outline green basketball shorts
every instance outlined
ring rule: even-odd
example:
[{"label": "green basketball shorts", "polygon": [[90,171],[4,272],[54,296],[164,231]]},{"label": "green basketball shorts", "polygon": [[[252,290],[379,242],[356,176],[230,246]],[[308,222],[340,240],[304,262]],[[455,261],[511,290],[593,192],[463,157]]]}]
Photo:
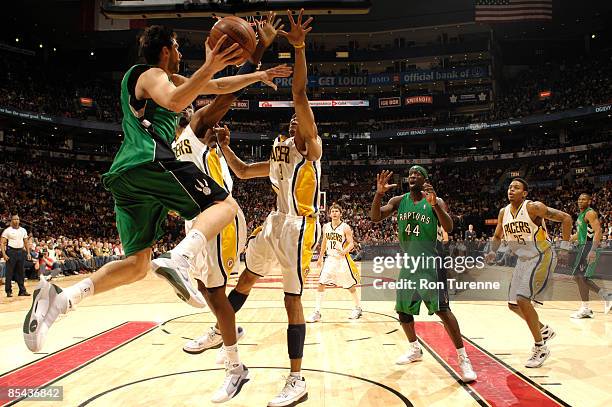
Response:
[{"label": "green basketball shorts", "polygon": [[165,160],[140,165],[118,174],[105,174],[102,179],[104,185],[113,195],[115,202],[116,221],[119,234],[126,256],[150,247],[163,235],[163,224],[169,211],[175,211],[186,219],[192,219],[216,202],[225,200],[229,194],[211,178],[200,170],[194,163],[175,160]]}]

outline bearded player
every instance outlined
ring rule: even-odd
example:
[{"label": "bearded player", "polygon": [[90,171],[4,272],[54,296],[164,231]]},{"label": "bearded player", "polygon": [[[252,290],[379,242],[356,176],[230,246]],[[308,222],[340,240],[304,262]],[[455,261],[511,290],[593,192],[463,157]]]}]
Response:
[{"label": "bearded player", "polygon": [[562,239],[560,257],[563,262],[567,259],[567,252],[571,246],[569,240],[571,236],[572,219],[569,214],[546,206],[543,202],[527,200],[529,185],[523,178],[514,178],[509,185],[507,195],[510,203],[500,210],[490,252],[486,256],[489,264],[494,260],[502,239],[506,241],[509,249],[519,258],[513,272],[509,290],[508,307],[526,322],[535,342],[530,357],[524,365],[528,368],[536,368],[541,366],[550,355],[550,351],[545,344],[556,335],[550,327],[541,323],[532,301],[539,302],[538,297],[543,291],[557,263],[557,259],[548,236],[545,221],[549,220],[562,223]]},{"label": "bearded player", "polygon": [[438,259],[444,232],[451,233],[454,225],[445,202],[437,196],[430,182],[428,173],[423,167],[416,165],[410,168],[408,178],[410,192],[390,199],[386,205],[381,206],[383,195],[397,185],[388,183],[394,173],[385,170],[377,175],[376,192],[372,203],[370,215],[372,221],[379,222],[397,213],[399,239],[401,250],[414,259],[421,258],[420,266],[412,271],[402,267],[398,280],[414,282],[417,288],[420,280],[438,283],[444,288],[432,289],[408,288],[396,290],[396,307],[401,325],[410,343],[409,351],[395,362],[400,365],[411,363],[422,359],[423,353],[418,343],[414,323],[414,315],[418,315],[422,302],[426,305],[430,315],[435,313],[441,320],[456,349],[461,373],[461,379],[465,382],[475,381],[477,376],[473,369],[465,349],[457,320],[451,310],[449,304],[446,273],[440,261],[428,261]]},{"label": "bearded player", "polygon": [[[124,133],[124,140],[109,170],[102,179],[104,185],[114,196],[118,232],[125,251],[126,259],[107,263],[91,276],[64,290],[42,279],[34,295],[33,302],[24,322],[24,341],[31,351],[41,350],[49,328],[59,316],[73,309],[83,298],[136,282],[145,277],[152,267],[157,274],[168,281],[182,300],[196,307],[205,307],[205,301],[190,280],[189,269],[194,267],[195,255],[205,250],[208,239],[213,239],[236,215],[238,208],[232,197],[211,178],[199,170],[194,163],[177,161],[170,144],[174,139],[178,116],[198,95],[231,93],[259,81],[270,84],[273,78],[265,71],[226,78],[212,79],[213,75],[227,66],[244,63],[243,52],[237,43],[224,50],[219,50],[227,37],[222,37],[212,50],[206,42],[206,61],[189,79],[177,74],[181,58],[175,33],[166,26],[150,26],[141,37],[141,50],[147,63],[134,66],[127,71],[121,83],[122,126]],[[163,233],[163,224],[170,209],[187,219],[195,219],[193,230],[170,252],[169,257],[157,259],[151,262],[152,246]]]},{"label": "bearded player", "polygon": [[573,272],[574,278],[577,283],[582,303],[580,309],[570,316],[576,319],[589,318],[593,318],[593,312],[589,307],[588,303],[589,299],[589,291],[592,291],[600,296],[604,301],[604,313],[607,314],[612,306],[612,293],[608,292],[604,289],[599,287],[593,280],[598,258],[598,254],[597,250],[600,244],[602,233],[601,225],[598,214],[591,206],[592,197],[589,193],[584,193],[579,196],[578,201],[579,214],[576,223],[576,234],[572,236],[571,240],[577,242],[577,254],[573,268]]},{"label": "bearded player", "polygon": [[354,247],[353,233],[351,227],[342,220],[342,209],[336,202],[330,206],[329,212],[331,220],[323,226],[323,238],[317,265],[320,269],[323,264],[319,280],[319,284],[316,296],[316,307],[314,313],[307,318],[307,322],[312,323],[321,321],[321,306],[323,296],[326,286],[332,286],[341,287],[348,290],[354,303],[354,307],[349,316],[353,320],[358,319],[363,315],[356,287],[359,283],[360,279],[359,271],[350,254]]}]

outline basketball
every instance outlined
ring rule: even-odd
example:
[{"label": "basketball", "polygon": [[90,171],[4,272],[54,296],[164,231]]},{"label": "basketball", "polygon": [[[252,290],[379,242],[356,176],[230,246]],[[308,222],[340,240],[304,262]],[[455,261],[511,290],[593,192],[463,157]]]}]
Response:
[{"label": "basketball", "polygon": [[257,42],[255,32],[249,23],[244,19],[234,16],[229,16],[221,19],[212,27],[209,38],[209,44],[212,49],[215,46],[221,37],[226,34],[228,37],[223,45],[222,44],[221,51],[235,43],[239,44],[243,50],[243,56],[245,59],[249,59],[255,50]]}]

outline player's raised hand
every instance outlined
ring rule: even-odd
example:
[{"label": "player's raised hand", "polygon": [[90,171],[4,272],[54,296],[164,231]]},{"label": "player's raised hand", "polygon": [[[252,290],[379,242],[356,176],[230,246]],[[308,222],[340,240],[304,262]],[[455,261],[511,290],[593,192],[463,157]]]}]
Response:
[{"label": "player's raised hand", "polygon": [[226,125],[222,127],[218,126],[213,127],[212,131],[214,131],[216,135],[217,139],[217,144],[221,147],[225,147],[229,146],[230,142],[230,135],[231,133],[227,125]]},{"label": "player's raised hand", "polygon": [[426,182],[423,186],[423,189],[426,194],[426,199],[429,204],[433,206],[437,205],[437,196],[433,188],[433,187],[430,183]]},{"label": "player's raised hand", "polygon": [[291,45],[300,47],[304,45],[306,34],[310,32],[313,27],[309,27],[310,23],[313,21],[313,17],[309,17],[303,24],[302,20],[304,9],[301,9],[298,15],[297,23],[294,19],[291,11],[288,9],[288,15],[291,26],[290,33],[283,30],[278,30],[278,34],[279,34],[286,38]]},{"label": "player's raised hand", "polygon": [[272,44],[278,33],[278,32],[284,28],[284,24],[282,24],[282,19],[276,19],[276,12],[270,11],[268,15],[262,20],[257,23],[257,32],[259,40],[266,49]]},{"label": "player's raised hand", "polygon": [[389,184],[389,180],[390,180],[394,172],[386,170],[383,170],[381,173],[377,174],[377,188],[376,193],[380,195],[384,195],[388,191],[393,188],[397,187],[397,184]]},{"label": "player's raised hand", "polygon": [[206,60],[205,62],[215,73],[220,71],[229,65],[234,65],[243,61],[243,51],[239,44],[235,43],[222,51],[221,48],[228,37],[225,33],[217,42],[214,48],[210,48],[210,38],[207,38],[205,43],[206,53]]},{"label": "player's raised hand", "polygon": [[292,67],[285,64],[268,69],[264,71],[260,71],[261,77],[261,81],[265,84],[271,87],[275,90],[277,90],[277,85],[273,81],[274,78],[279,77],[287,77],[291,76],[292,72]]}]

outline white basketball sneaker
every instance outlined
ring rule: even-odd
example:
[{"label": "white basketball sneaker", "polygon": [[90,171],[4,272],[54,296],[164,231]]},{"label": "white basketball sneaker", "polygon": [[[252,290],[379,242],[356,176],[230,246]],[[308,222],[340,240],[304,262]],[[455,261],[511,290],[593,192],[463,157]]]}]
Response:
[{"label": "white basketball sneaker", "polygon": [[250,380],[248,368],[242,364],[232,367],[230,366],[229,361],[225,361],[225,366],[226,376],[224,381],[220,387],[216,390],[211,399],[212,403],[222,403],[228,401],[237,395],[241,390],[243,385],[247,383]]},{"label": "white basketball sneaker", "polygon": [[33,293],[33,300],[32,305],[25,318],[23,328],[24,341],[29,350],[36,353],[42,349],[48,331],[51,326],[56,320],[60,314],[65,314],[69,309],[69,300],[67,296],[60,287],[50,283],[45,279],[41,278],[38,286]]},{"label": "white basketball sneaker", "polygon": [[574,319],[578,319],[593,318],[594,316],[593,312],[590,308],[582,307],[579,310],[569,316]]},{"label": "white basketball sneaker", "polygon": [[525,367],[530,368],[537,368],[543,365],[544,361],[548,358],[550,354],[550,350],[544,345],[542,346],[534,346],[532,349],[532,354],[525,364]]},{"label": "white basketball sneaker", "polygon": [[202,295],[191,282],[189,273],[190,267],[189,261],[181,255],[174,253],[170,251],[153,260],[152,263],[152,268],[155,274],[161,278],[165,279],[174,289],[177,296],[185,302],[197,308],[204,308],[206,303]]},{"label": "white basketball sneaker", "polygon": [[315,323],[320,321],[321,319],[321,315],[320,311],[314,311],[307,319],[306,317],[306,322],[311,323]]},{"label": "white basketball sneaker", "polygon": [[405,354],[399,357],[396,362],[397,365],[403,365],[411,363],[422,360],[423,354],[422,349],[419,347],[413,347]]},{"label": "white basketball sneaker", "polygon": [[357,307],[352,310],[348,318],[354,320],[359,319],[362,315],[362,309],[359,307]]},{"label": "white basketball sneaker", "polygon": [[[221,342],[220,348],[217,354],[215,362],[217,365],[221,365],[225,363],[226,359],[227,359],[225,350]],[[237,343],[245,336],[246,332],[242,327],[238,326],[237,329]],[[218,334],[219,338],[222,335]]]},{"label": "white basketball sneaker", "polygon": [[541,329],[541,333],[543,341],[546,343],[556,337],[556,333],[552,328],[547,325],[544,325]]},{"label": "white basketball sneaker", "polygon": [[278,396],[273,399],[268,403],[268,407],[273,407],[294,406],[307,400],[308,395],[304,378],[299,379],[293,376],[290,376],[286,378],[285,386]]},{"label": "white basketball sneaker", "polygon": [[459,359],[459,364],[461,371],[461,378],[464,383],[468,383],[476,380],[477,376],[474,370],[468,357],[460,356]]}]

